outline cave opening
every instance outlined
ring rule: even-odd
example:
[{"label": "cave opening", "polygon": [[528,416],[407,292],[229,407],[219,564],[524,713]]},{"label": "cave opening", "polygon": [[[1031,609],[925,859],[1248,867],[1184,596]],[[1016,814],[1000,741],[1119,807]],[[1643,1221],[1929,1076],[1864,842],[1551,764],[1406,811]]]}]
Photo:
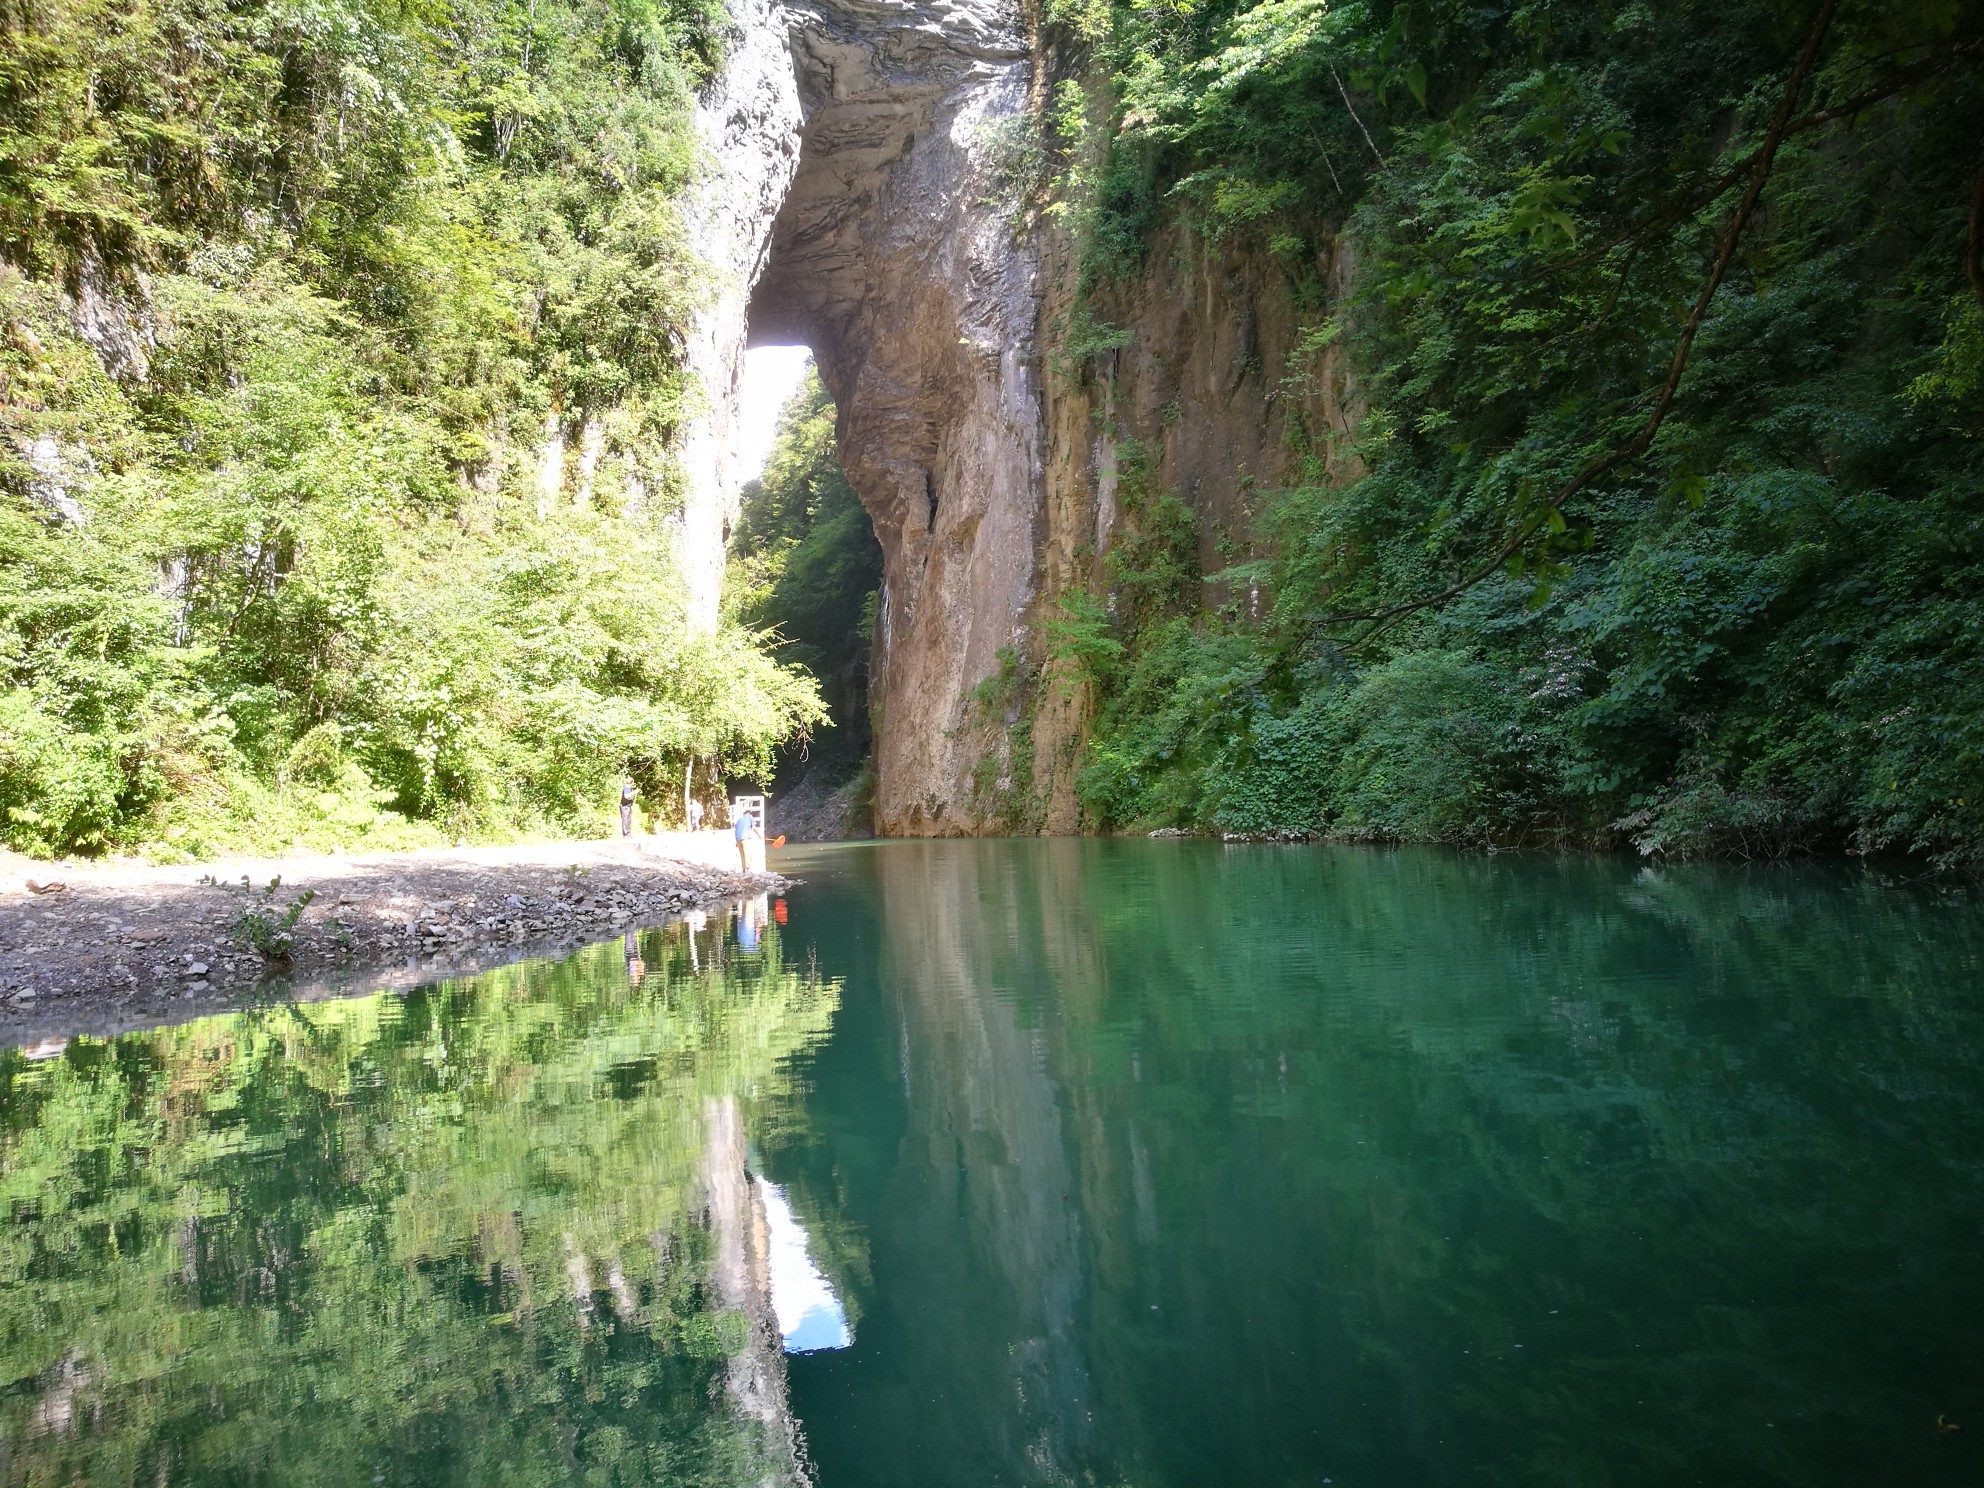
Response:
[{"label": "cave opening", "polygon": [[724,588],[727,603],[745,623],[776,632],[778,657],[804,668],[817,679],[830,719],[806,741],[782,750],[771,783],[779,832],[796,841],[865,833],[863,786],[872,750],[869,685],[875,611],[884,558],[869,515],[842,469],[836,450],[836,407],[805,346],[764,344],[745,351],[739,387],[738,444],[743,485]]}]

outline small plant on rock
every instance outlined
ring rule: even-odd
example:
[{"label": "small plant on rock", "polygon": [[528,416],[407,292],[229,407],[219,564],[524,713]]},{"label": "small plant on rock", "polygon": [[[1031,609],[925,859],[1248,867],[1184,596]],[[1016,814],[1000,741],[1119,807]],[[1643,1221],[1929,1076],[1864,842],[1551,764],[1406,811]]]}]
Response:
[{"label": "small plant on rock", "polygon": [[273,962],[288,962],[292,951],[294,927],[315,896],[314,891],[305,890],[279,910],[276,906],[276,896],[282,882],[278,875],[261,892],[259,902],[252,905],[237,918],[232,933],[238,943],[257,952],[266,960]]}]

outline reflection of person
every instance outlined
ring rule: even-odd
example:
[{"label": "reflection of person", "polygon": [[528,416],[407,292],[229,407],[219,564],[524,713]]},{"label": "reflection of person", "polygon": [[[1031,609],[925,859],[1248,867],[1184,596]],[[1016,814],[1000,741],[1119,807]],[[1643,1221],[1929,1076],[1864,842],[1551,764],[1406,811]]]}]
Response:
[{"label": "reflection of person", "polygon": [[745,901],[738,906],[738,940],[740,949],[746,952],[754,952],[759,949],[761,932],[767,920],[767,896],[759,895],[754,899]]},{"label": "reflection of person", "polygon": [[700,831],[704,815],[704,806],[700,800],[692,797],[688,803],[687,809],[688,827],[691,832]]},{"label": "reflection of person", "polygon": [[734,838],[740,858],[740,866],[745,871],[751,871],[751,843],[762,841],[762,832],[755,813],[747,807],[739,811],[733,823]]},{"label": "reflection of person", "polygon": [[620,807],[621,833],[623,837],[632,835],[634,811],[637,793],[635,781],[629,776],[623,779],[619,797]]},{"label": "reflection of person", "polygon": [[637,935],[630,931],[623,935],[623,944],[627,976],[631,984],[637,985],[644,979],[646,968],[641,953]]}]

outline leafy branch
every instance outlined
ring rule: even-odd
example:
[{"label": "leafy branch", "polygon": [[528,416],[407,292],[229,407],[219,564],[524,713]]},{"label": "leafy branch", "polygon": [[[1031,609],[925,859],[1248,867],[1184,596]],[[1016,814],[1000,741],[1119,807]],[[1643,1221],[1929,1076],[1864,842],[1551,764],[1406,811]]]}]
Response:
[{"label": "leafy branch", "polygon": [[[1684,198],[1626,232],[1575,255],[1536,268],[1529,277],[1540,277],[1565,272],[1597,262],[1623,246],[1641,247],[1652,237],[1701,211],[1755,172],[1762,147],[1731,164],[1725,171]],[[1984,35],[1960,41],[1892,74],[1873,87],[1838,104],[1815,109],[1791,121],[1782,134],[1787,139],[1844,118],[1848,118],[1951,69],[1961,60],[1984,52]]]},{"label": "leafy branch", "polygon": [[1725,228],[1714,261],[1676,342],[1665,381],[1648,416],[1629,439],[1588,462],[1529,515],[1521,520],[1493,553],[1460,580],[1436,592],[1381,609],[1325,616],[1322,625],[1367,624],[1368,628],[1348,643],[1347,649],[1360,649],[1406,616],[1451,600],[1482,582],[1508,562],[1548,524],[1561,528],[1563,505],[1603,475],[1641,454],[1652,442],[1671,410],[1698,334],[1756,206],[1793,119],[1793,111],[1813,68],[1837,9],[1838,0],[1823,0],[1785,87],[1762,145],[1751,158],[1748,187]]}]

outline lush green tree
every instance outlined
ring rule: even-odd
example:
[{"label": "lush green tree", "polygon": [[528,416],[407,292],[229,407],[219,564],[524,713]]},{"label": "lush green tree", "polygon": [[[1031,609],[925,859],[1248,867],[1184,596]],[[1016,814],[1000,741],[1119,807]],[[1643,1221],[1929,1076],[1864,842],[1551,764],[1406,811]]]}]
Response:
[{"label": "lush green tree", "polygon": [[704,633],[686,624],[673,544],[674,436],[691,391],[679,347],[702,273],[684,239],[678,206],[694,169],[692,92],[718,59],[719,8],[632,0],[223,8],[47,0],[0,15],[0,323],[0,837],[29,851],[415,841],[463,834],[584,830],[602,817],[625,768],[662,785],[694,754],[749,772],[822,715],[814,686],[734,622]]},{"label": "lush green tree", "polygon": [[882,579],[882,554],[867,513],[839,465],[835,442],[835,407],[815,372],[810,370],[782,413],[762,479],[746,485],[728,582],[732,605],[748,623],[774,631],[785,643],[778,655],[820,679],[835,730],[812,746],[848,768],[866,757],[870,735],[866,688],[876,594]]},{"label": "lush green tree", "polygon": [[[1647,851],[1906,850],[1957,863],[1984,855],[1984,673],[1978,662],[1983,312],[1977,221],[1984,11],[1770,0],[1711,7],[1266,0],[1254,6],[1061,5],[1053,12],[1098,58],[1117,129],[1105,160],[1075,148],[1064,201],[1089,245],[1080,294],[1093,327],[1158,219],[1264,240],[1313,318],[1291,386],[1336,346],[1369,409],[1347,442],[1290,423],[1309,480],[1266,501],[1273,559],[1248,574],[1274,601],[1265,626],[1174,604],[1168,629],[1136,618],[1111,633],[1127,654],[1097,668],[1104,706],[1086,794],[1097,819],[1301,826],[1419,837],[1632,841]],[[1360,265],[1349,302],[1327,302],[1313,250],[1341,231]]]}]

